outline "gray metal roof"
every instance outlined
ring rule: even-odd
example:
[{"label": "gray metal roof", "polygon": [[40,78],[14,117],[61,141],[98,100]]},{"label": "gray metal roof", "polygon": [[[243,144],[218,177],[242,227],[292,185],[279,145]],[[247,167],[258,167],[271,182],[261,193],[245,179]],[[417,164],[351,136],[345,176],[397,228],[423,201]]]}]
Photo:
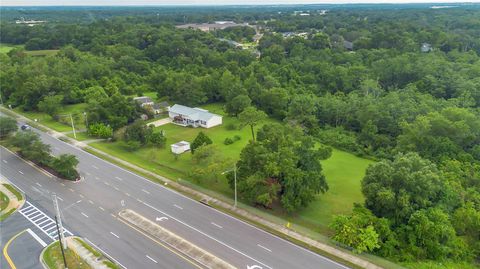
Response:
[{"label": "gray metal roof", "polygon": [[192,108],[185,106],[176,104],[171,107],[169,111],[180,115],[185,116],[193,120],[200,120],[207,121],[213,117],[216,116],[222,117],[219,115],[211,113],[206,110],[198,108]]},{"label": "gray metal roof", "polygon": [[182,141],[178,142],[172,145],[180,147],[184,146],[189,145],[189,143],[185,141]]},{"label": "gray metal roof", "polygon": [[132,99],[141,104],[146,103],[153,102],[151,98],[146,96],[141,96],[143,97],[136,97]]}]

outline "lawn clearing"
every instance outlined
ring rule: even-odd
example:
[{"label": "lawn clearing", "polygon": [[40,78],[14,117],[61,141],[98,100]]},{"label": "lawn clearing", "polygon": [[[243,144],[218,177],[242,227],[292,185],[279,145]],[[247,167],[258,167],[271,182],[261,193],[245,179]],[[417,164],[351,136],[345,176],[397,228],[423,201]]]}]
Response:
[{"label": "lawn clearing", "polygon": [[360,188],[361,180],[364,176],[366,169],[374,161],[358,157],[350,153],[335,149],[333,149],[331,158],[321,162],[329,186],[329,190],[324,194],[320,194],[317,199],[313,202],[305,209],[299,212],[295,217],[294,221],[304,226],[310,227],[315,226],[323,232],[327,232],[329,223],[330,223],[334,214],[346,214],[350,213],[354,203],[364,203],[364,198]]},{"label": "lawn clearing", "polygon": [[[157,132],[163,129],[167,138],[166,148],[145,147],[133,152],[129,152],[124,149],[121,142],[108,143],[104,142],[93,143],[89,145],[107,153],[132,163],[145,169],[167,177],[173,180],[181,179],[227,196],[232,197],[234,193],[229,187],[225,179],[203,181],[198,179],[191,173],[193,166],[191,159],[191,153],[187,152],[180,155],[176,161],[170,150],[170,145],[183,140],[191,142],[201,130],[209,136],[225,157],[234,160],[238,160],[241,151],[251,138],[250,128],[246,127],[240,130],[228,130],[227,126],[231,123],[238,123],[235,117],[224,116],[222,125],[208,129],[184,127],[172,124],[168,124],[155,128]],[[328,225],[334,214],[347,214],[351,211],[354,202],[363,203],[363,198],[360,188],[360,182],[364,175],[366,167],[373,162],[343,151],[334,149],[331,158],[321,162],[330,188],[327,193],[318,195],[318,199],[313,202],[305,209],[291,216],[279,210],[269,211],[292,222],[323,233],[329,233]],[[202,107],[214,113],[223,114],[221,105],[215,104]],[[223,141],[228,137],[232,137],[238,134],[242,139],[230,145],[224,145]],[[274,120],[269,120],[265,122],[274,122]]]},{"label": "lawn clearing", "polygon": [[72,131],[71,123],[69,114],[72,114],[74,121],[75,128],[78,130],[85,129],[85,119],[83,113],[85,111],[86,105],[84,102],[79,104],[69,105],[63,106],[59,113],[62,122],[54,120],[51,116],[47,114],[42,112],[32,111],[23,111],[19,106],[13,110],[21,114],[30,119],[33,120],[37,119],[39,123],[44,125],[59,132],[65,132]]},{"label": "lawn clearing", "polygon": [[35,50],[33,51],[25,51],[26,54],[30,56],[36,57],[40,57],[53,56],[57,54],[59,50]]},{"label": "lawn clearing", "polygon": [[0,43],[0,53],[5,53],[5,54],[14,49],[15,48],[20,48],[23,46],[19,45],[15,45],[3,43]]}]

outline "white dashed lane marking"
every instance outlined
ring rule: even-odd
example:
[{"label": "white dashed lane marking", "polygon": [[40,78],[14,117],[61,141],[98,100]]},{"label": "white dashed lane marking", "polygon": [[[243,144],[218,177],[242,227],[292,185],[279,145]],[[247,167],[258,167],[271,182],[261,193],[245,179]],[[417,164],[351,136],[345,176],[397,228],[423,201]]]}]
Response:
[{"label": "white dashed lane marking", "polygon": [[84,217],[89,218],[88,215],[84,214],[86,213],[81,212],[81,213]]},{"label": "white dashed lane marking", "polygon": [[175,207],[181,210],[183,210],[183,208],[182,207],[175,204],[174,205]]},{"label": "white dashed lane marking", "polygon": [[222,229],[223,227],[213,222],[210,223],[218,228]]},{"label": "white dashed lane marking", "polygon": [[22,171],[18,171],[19,173],[23,175],[24,173]]},{"label": "white dashed lane marking", "polygon": [[150,257],[151,256],[146,255],[146,257],[155,263],[159,263],[157,261]]},{"label": "white dashed lane marking", "polygon": [[271,250],[259,244],[257,244],[257,246],[269,252],[273,252]]},{"label": "white dashed lane marking", "polygon": [[147,193],[145,194],[149,194],[151,193],[147,191],[143,189],[142,188],[142,192]]},{"label": "white dashed lane marking", "polygon": [[119,238],[119,236],[112,232],[109,233],[111,234],[117,238]]}]

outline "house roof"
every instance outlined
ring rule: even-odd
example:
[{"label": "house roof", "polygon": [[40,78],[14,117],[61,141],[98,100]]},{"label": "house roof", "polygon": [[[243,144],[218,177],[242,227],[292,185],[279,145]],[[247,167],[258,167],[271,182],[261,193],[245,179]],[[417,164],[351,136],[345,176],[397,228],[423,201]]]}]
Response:
[{"label": "house roof", "polygon": [[215,116],[222,117],[219,115],[211,113],[206,110],[199,108],[191,108],[186,106],[175,104],[168,110],[171,112],[185,116],[186,116],[193,120],[200,120],[207,121],[211,119],[211,118]]},{"label": "house roof", "polygon": [[183,141],[179,141],[181,142],[178,142],[174,144],[172,144],[172,146],[181,147],[189,145],[189,142]]},{"label": "house roof", "polygon": [[164,101],[163,101],[159,103],[158,102],[159,106],[164,107],[168,107],[169,106],[168,102]]},{"label": "house roof", "polygon": [[143,97],[137,97],[133,98],[133,100],[141,104],[153,102],[151,98],[146,96],[141,96]]}]

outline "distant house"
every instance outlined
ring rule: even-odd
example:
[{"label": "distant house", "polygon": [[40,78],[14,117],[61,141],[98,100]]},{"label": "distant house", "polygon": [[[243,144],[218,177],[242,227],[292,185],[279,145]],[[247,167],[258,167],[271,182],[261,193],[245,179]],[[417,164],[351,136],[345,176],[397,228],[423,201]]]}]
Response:
[{"label": "distant house", "polygon": [[185,106],[176,104],[169,108],[169,116],[172,120],[173,123],[184,126],[200,127],[209,128],[222,124],[222,116],[215,114],[211,113],[207,110],[199,108],[192,108]]},{"label": "distant house", "polygon": [[180,154],[190,150],[190,143],[185,141],[181,141],[177,143],[171,145],[171,152],[176,154]]},{"label": "distant house", "polygon": [[343,42],[343,47],[347,50],[352,51],[353,49],[353,42],[352,42],[345,40]]},{"label": "distant house", "polygon": [[164,102],[156,103],[152,106],[153,111],[155,114],[159,114],[163,112],[168,112],[170,107],[168,103],[169,102],[162,101]]},{"label": "distant house", "polygon": [[421,47],[421,52],[426,53],[432,51],[433,49],[431,45],[432,44],[427,43],[423,43]]},{"label": "distant house", "polygon": [[138,103],[141,107],[149,106],[153,106],[154,104],[154,103],[150,97],[144,96],[140,96],[142,97],[137,97],[133,98],[134,101]]}]

